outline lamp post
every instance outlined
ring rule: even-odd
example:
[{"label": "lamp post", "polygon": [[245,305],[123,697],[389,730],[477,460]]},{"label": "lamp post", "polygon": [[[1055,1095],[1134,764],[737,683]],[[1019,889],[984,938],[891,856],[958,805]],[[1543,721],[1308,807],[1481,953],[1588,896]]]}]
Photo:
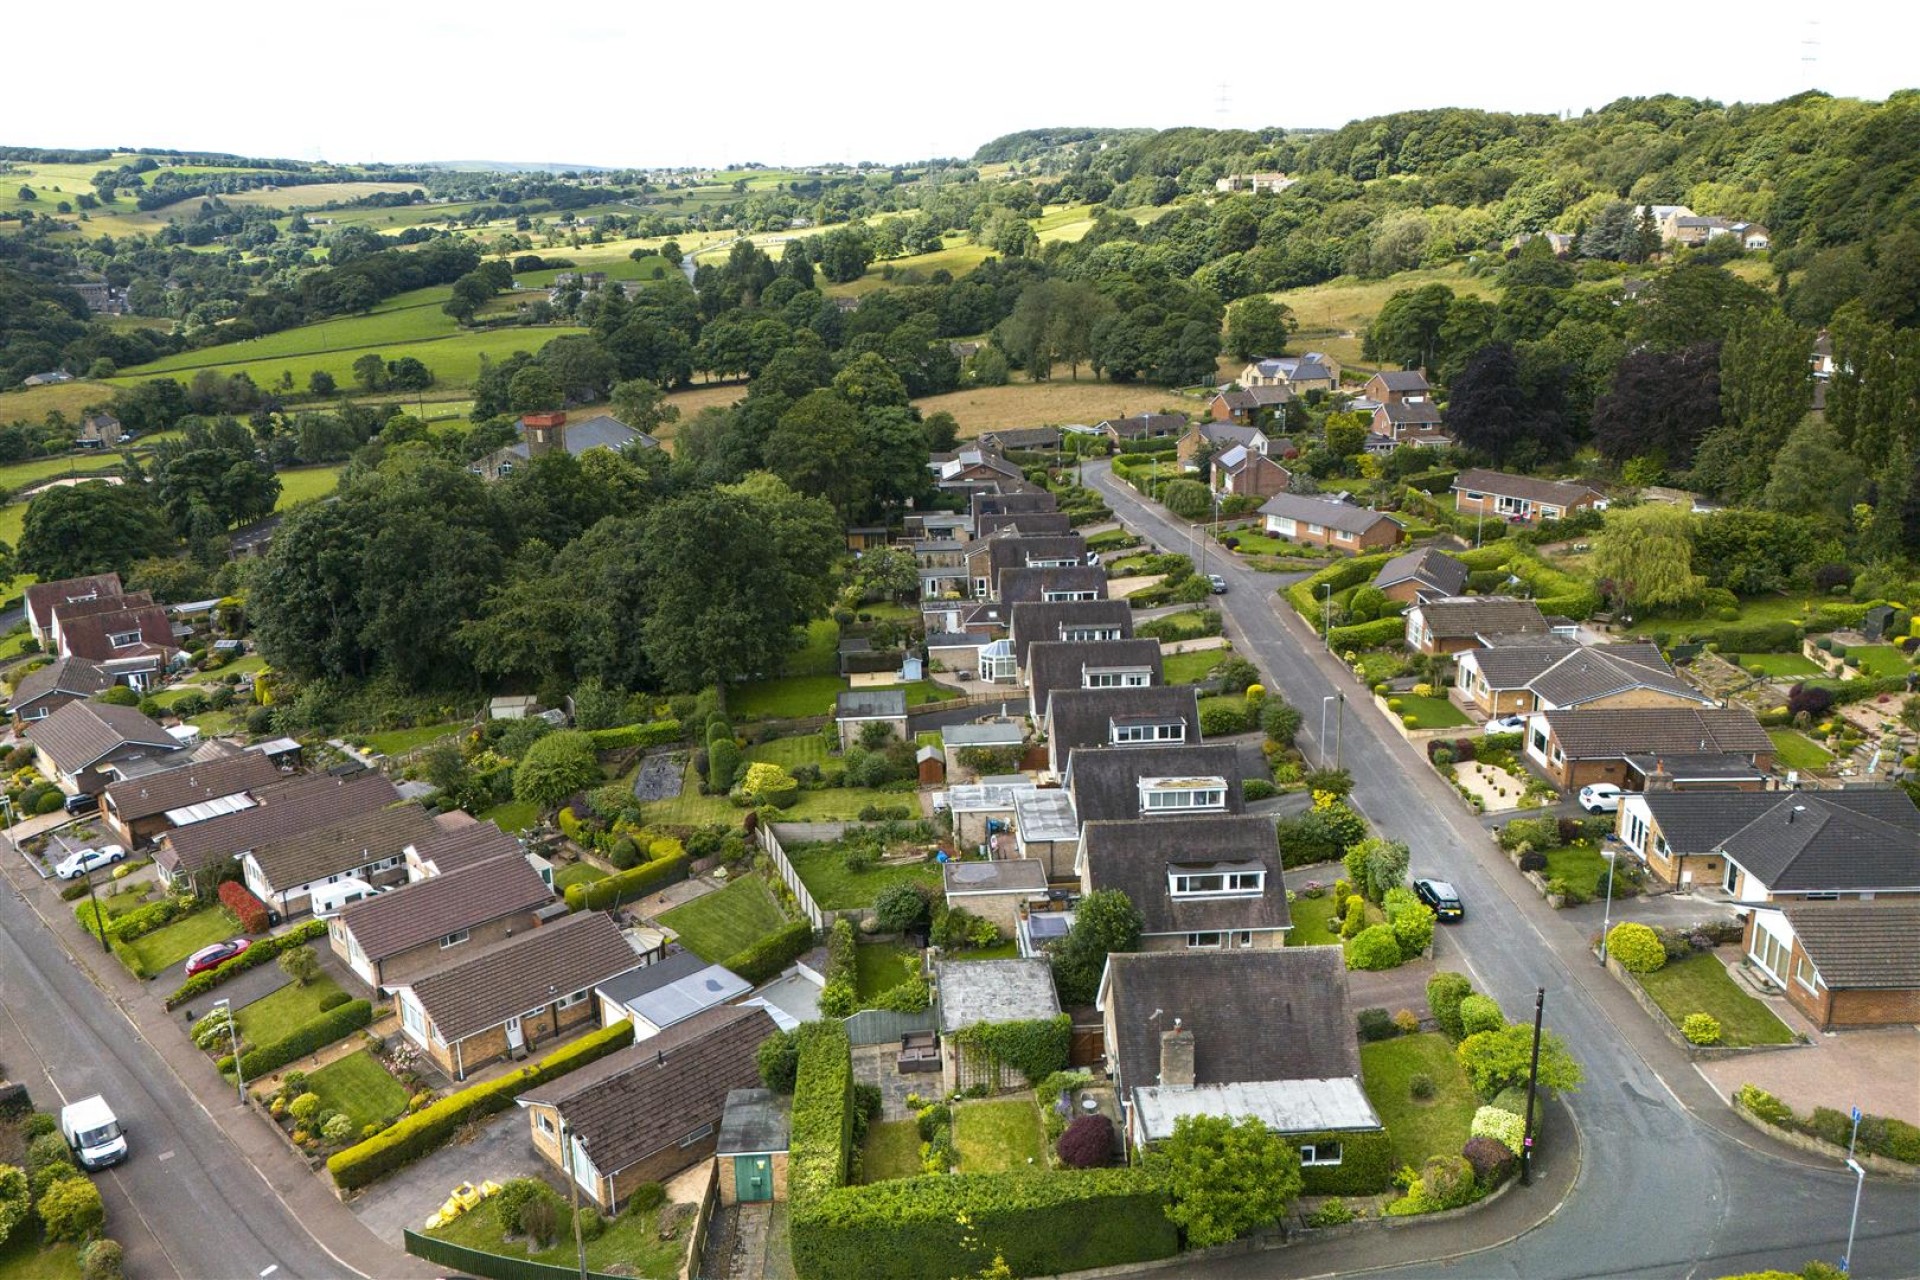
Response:
[{"label": "lamp post", "polygon": [[1611,896],[1616,862],[1618,856],[1617,852],[1603,848],[1598,851],[1607,859],[1608,871],[1605,905],[1603,916],[1599,961],[1603,968],[1607,960],[1608,948],[1607,936],[1610,925]]},{"label": "lamp post", "polygon": [[1330,638],[1331,624],[1331,604],[1332,582],[1323,583],[1323,594],[1325,602],[1324,619],[1324,634],[1327,651],[1331,654],[1331,642]]},{"label": "lamp post", "polygon": [[1847,1167],[1856,1175],[1856,1186],[1850,1221],[1846,1251],[1839,1263],[1839,1269],[1844,1273],[1850,1274],[1850,1263],[1854,1246],[1861,1196],[1864,1184],[1864,1168],[1854,1159],[1850,1157],[1846,1162]]},{"label": "lamp post", "polygon": [[570,1193],[578,1269],[581,1280],[586,1280],[588,1273],[581,1220],[579,1197],[579,1182],[574,1168],[573,1153],[576,1142],[584,1150],[586,1141],[569,1129],[562,1118],[561,1125],[561,1138]]},{"label": "lamp post", "polygon": [[244,1075],[241,1063],[240,1045],[238,1040],[237,1025],[229,998],[222,998],[214,1001],[214,1008],[226,1010],[234,1061],[234,1068],[239,1100],[243,1106],[246,1099]]},{"label": "lamp post", "polygon": [[103,917],[103,913],[95,892],[95,884],[93,876],[93,869],[90,865],[82,873],[85,877],[89,901],[92,907],[96,934],[104,954],[111,954],[111,948],[107,938],[106,923]]},{"label": "lamp post", "polygon": [[1335,754],[1334,767],[1337,771],[1343,769],[1344,714],[1345,698],[1343,690],[1336,694],[1337,702],[1336,711]]},{"label": "lamp post", "polygon": [[1536,1008],[1528,1084],[1526,1112],[1524,1119],[1520,1179],[1522,1186],[1530,1186],[1533,1145],[1533,1124],[1538,1065],[1543,1021],[1544,987],[1537,987],[1536,992]]},{"label": "lamp post", "polygon": [[1327,754],[1327,714],[1328,704],[1340,699],[1341,695],[1337,693],[1323,696],[1322,703],[1322,710],[1318,740],[1320,749],[1320,766],[1323,770],[1328,767]]}]

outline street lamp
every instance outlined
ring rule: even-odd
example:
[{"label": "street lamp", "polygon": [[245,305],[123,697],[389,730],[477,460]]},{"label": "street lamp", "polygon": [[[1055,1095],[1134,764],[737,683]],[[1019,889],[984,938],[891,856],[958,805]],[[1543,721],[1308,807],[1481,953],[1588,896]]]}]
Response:
[{"label": "street lamp", "polygon": [[1618,856],[1617,852],[1603,848],[1598,851],[1607,859],[1608,871],[1605,906],[1603,917],[1599,961],[1603,968],[1607,960],[1608,948],[1607,934],[1610,924],[1611,897],[1616,861]]},{"label": "street lamp", "polygon": [[1328,704],[1339,701],[1343,707],[1344,703],[1342,694],[1337,693],[1323,696],[1322,703],[1322,710],[1318,740],[1320,748],[1320,765],[1322,769],[1328,768],[1327,753],[1327,712]]},{"label": "street lamp", "polygon": [[214,1008],[226,1010],[234,1061],[234,1067],[239,1100],[243,1106],[246,1099],[244,1075],[241,1063],[241,1055],[237,1032],[237,1022],[228,997],[214,1001]]},{"label": "street lamp", "polygon": [[1324,632],[1327,651],[1331,654],[1331,641],[1330,637],[1331,625],[1331,594],[1333,589],[1331,581],[1323,584],[1323,593],[1325,602],[1324,621]]},{"label": "street lamp", "polygon": [[1864,1168],[1854,1159],[1850,1157],[1846,1162],[1847,1167],[1856,1175],[1856,1187],[1850,1222],[1846,1252],[1838,1263],[1841,1272],[1850,1274],[1850,1262],[1854,1247],[1860,1202],[1864,1184]]}]

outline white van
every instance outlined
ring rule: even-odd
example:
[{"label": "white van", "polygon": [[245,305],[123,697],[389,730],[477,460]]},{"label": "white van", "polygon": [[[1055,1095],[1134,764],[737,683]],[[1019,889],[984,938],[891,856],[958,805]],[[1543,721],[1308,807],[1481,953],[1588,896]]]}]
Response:
[{"label": "white van", "polygon": [[105,1168],[126,1159],[128,1148],[125,1133],[108,1105],[100,1095],[95,1095],[63,1106],[60,1116],[61,1132],[82,1167],[91,1170]]},{"label": "white van", "polygon": [[318,886],[312,890],[310,900],[311,909],[315,917],[325,919],[339,914],[345,906],[376,895],[379,891],[366,881],[357,877],[347,877],[339,881]]}]

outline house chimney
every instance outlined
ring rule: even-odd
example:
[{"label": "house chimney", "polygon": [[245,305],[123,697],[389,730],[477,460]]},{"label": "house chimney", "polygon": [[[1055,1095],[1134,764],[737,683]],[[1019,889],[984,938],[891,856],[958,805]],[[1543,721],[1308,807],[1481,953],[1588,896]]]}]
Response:
[{"label": "house chimney", "polygon": [[1182,1027],[1180,1020],[1176,1017],[1174,1027],[1161,1035],[1160,1063],[1160,1084],[1165,1087],[1190,1090],[1195,1084],[1195,1043],[1192,1031]]},{"label": "house chimney", "polygon": [[1645,792],[1668,791],[1674,790],[1674,780],[1672,774],[1664,768],[1664,759],[1657,757],[1653,771],[1645,776]]}]

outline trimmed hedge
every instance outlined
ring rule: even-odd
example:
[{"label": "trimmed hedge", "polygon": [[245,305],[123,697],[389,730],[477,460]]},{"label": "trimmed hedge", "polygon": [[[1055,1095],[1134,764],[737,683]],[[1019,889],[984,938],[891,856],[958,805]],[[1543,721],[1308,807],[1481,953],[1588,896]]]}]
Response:
[{"label": "trimmed hedge", "polygon": [[869,1280],[948,1280],[958,1272],[972,1274],[1001,1256],[1013,1275],[1042,1275],[1142,1262],[1175,1254],[1179,1236],[1165,1214],[1169,1195],[1154,1174],[1131,1168],[1057,1172],[1034,1171],[919,1177],[837,1189],[809,1198],[794,1195],[790,1252],[800,1280],[834,1280],[857,1275]]},{"label": "trimmed hedge", "polygon": [[263,902],[239,881],[225,881],[220,884],[217,895],[224,906],[233,913],[242,930],[249,934],[265,933],[269,926],[269,913]]},{"label": "trimmed hedge", "polygon": [[588,731],[588,738],[596,751],[608,751],[627,748],[657,746],[681,741],[686,735],[680,720],[669,719],[648,723],[640,723]]},{"label": "trimmed hedge", "polygon": [[354,1000],[314,1017],[288,1036],[250,1050],[239,1060],[242,1074],[247,1080],[256,1080],[276,1069],[368,1025],[374,1016],[371,1004],[368,1000]]},{"label": "trimmed hedge", "polygon": [[117,917],[109,917],[104,906],[92,901],[76,902],[74,909],[76,921],[90,934],[99,939],[104,931],[105,939],[112,941],[131,941],[163,927],[194,905],[192,897],[170,896],[136,908]]},{"label": "trimmed hedge", "polygon": [[634,1028],[632,1022],[624,1020],[589,1035],[516,1072],[449,1095],[402,1119],[373,1137],[331,1156],[326,1165],[337,1186],[347,1190],[361,1187],[441,1146],[470,1120],[506,1109],[520,1093],[631,1044]]},{"label": "trimmed hedge", "polygon": [[1379,553],[1334,562],[1288,588],[1286,594],[1288,601],[1319,634],[1324,631],[1324,602],[1321,597],[1322,588],[1331,583],[1334,594],[1372,579],[1383,565],[1393,557],[1393,553]]},{"label": "trimmed hedge", "polygon": [[788,923],[725,961],[723,966],[756,987],[776,976],[814,944],[814,930],[808,921],[800,920]]},{"label": "trimmed hedge", "polygon": [[1367,622],[1334,627],[1327,635],[1330,644],[1336,649],[1364,649],[1377,647],[1404,640],[1407,624],[1404,617],[1395,615]]},{"label": "trimmed hedge", "polygon": [[573,884],[565,889],[565,900],[570,911],[577,912],[584,909],[605,909],[644,896],[648,893],[687,878],[690,873],[690,857],[682,852],[606,877],[589,885]]},{"label": "trimmed hedge", "polygon": [[1339,1165],[1302,1166],[1303,1192],[1308,1195],[1366,1195],[1382,1193],[1390,1189],[1393,1171],[1391,1141],[1388,1132],[1381,1131],[1341,1131],[1288,1135],[1288,1141],[1297,1147],[1309,1144],[1339,1142],[1342,1147],[1342,1159]]},{"label": "trimmed hedge", "polygon": [[1067,1069],[1071,1048],[1071,1017],[1065,1013],[1050,1018],[994,1023],[977,1023],[954,1032],[951,1038],[965,1053],[984,1053],[991,1061],[1017,1070],[1032,1084],[1036,1084],[1055,1072]]},{"label": "trimmed hedge", "polygon": [[170,1011],[186,1001],[209,991],[244,972],[276,958],[282,951],[325,937],[328,923],[324,920],[309,920],[281,935],[256,940],[247,951],[214,969],[193,976],[167,996],[164,1007]]},{"label": "trimmed hedge", "polygon": [[[846,1184],[853,1121],[853,1079],[850,1038],[843,1023],[830,1019],[806,1023],[798,1029],[799,1055],[790,1121],[789,1195],[796,1215]],[[840,1274],[860,1274],[858,1268]]]}]

